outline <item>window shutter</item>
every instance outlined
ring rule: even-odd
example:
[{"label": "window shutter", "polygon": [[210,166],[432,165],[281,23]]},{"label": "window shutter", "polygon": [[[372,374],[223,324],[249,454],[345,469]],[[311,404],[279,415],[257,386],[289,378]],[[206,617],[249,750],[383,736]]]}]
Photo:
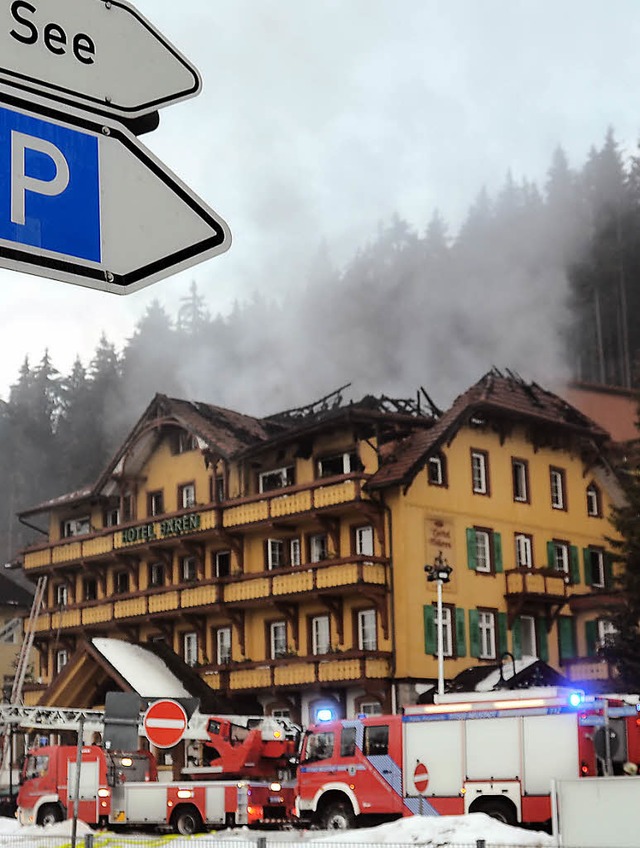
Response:
[{"label": "window shutter", "polygon": [[553,541],[547,541],[547,550],[548,566],[551,570],[555,568],[555,546]]},{"label": "window shutter", "polygon": [[464,609],[456,608],[455,612],[456,624],[456,649],[457,657],[466,657],[466,630],[465,613]]},{"label": "window shutter", "polygon": [[607,588],[612,588],[614,584],[613,565],[614,559],[614,555],[609,552],[605,552],[604,555],[605,586]]},{"label": "window shutter", "polygon": [[570,545],[570,570],[571,580],[574,585],[580,583],[579,553],[577,546]]},{"label": "window shutter", "polygon": [[472,570],[476,570],[476,536],[474,528],[466,528],[467,548],[468,568]]},{"label": "window shutter", "polygon": [[470,655],[477,658],[480,654],[480,644],[479,621],[478,611],[473,609],[469,611],[469,639]]},{"label": "window shutter", "polygon": [[565,660],[570,659],[576,656],[575,643],[575,636],[573,622],[573,618],[569,616],[559,616],[558,621],[559,655],[561,660]]},{"label": "window shutter", "polygon": [[437,640],[435,624],[435,610],[432,604],[428,604],[423,607],[424,621],[424,636],[425,654],[434,655],[437,650]]},{"label": "window shutter", "polygon": [[590,620],[585,623],[585,628],[587,652],[587,656],[594,657],[597,652],[597,620]]},{"label": "window shutter", "polygon": [[589,548],[584,548],[583,551],[584,578],[585,583],[588,587],[592,585],[591,563],[590,550]]},{"label": "window shutter", "polygon": [[548,647],[548,641],[546,625],[546,618],[536,618],[536,626],[538,645],[538,651],[539,657],[542,661],[547,662],[549,658]]},{"label": "window shutter", "polygon": [[521,622],[519,617],[514,620],[512,628],[512,649],[515,659],[521,659],[522,655],[521,636]]},{"label": "window shutter", "polygon": [[501,540],[501,534],[497,532],[493,532],[494,558],[495,573],[499,573],[503,572],[502,545]]},{"label": "window shutter", "polygon": [[499,655],[501,656],[508,650],[507,641],[507,614],[503,612],[498,612],[498,647]]}]

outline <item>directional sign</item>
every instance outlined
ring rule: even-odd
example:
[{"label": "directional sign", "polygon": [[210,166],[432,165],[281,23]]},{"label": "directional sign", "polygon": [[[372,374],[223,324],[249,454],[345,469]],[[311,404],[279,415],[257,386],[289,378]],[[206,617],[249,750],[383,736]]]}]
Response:
[{"label": "directional sign", "polygon": [[135,118],[200,93],[201,81],[197,71],[127,0],[2,0],[0,14],[0,83],[21,91],[23,95],[38,95],[57,102],[123,118]]},{"label": "directional sign", "polygon": [[118,123],[101,121],[98,126],[77,112],[62,119],[0,102],[0,267],[16,270],[116,293],[129,293],[227,250],[232,239],[226,224],[127,130]]},{"label": "directional sign", "polygon": [[179,702],[169,699],[157,701],[150,705],[143,719],[143,729],[150,742],[158,748],[171,748],[181,740],[188,722],[186,711]]}]

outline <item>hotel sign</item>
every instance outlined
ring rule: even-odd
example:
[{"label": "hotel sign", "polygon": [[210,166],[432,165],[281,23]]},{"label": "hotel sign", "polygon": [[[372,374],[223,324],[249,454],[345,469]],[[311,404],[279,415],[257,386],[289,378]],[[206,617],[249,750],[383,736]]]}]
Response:
[{"label": "hotel sign", "polygon": [[179,536],[199,530],[201,525],[201,515],[197,513],[176,518],[165,519],[161,521],[142,524],[122,530],[122,544],[127,545],[166,538],[174,536]]}]

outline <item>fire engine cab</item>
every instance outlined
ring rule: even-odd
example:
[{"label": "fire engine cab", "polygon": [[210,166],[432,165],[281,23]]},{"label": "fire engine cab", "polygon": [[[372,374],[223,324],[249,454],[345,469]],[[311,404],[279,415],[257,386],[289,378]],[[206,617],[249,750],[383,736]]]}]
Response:
[{"label": "fire engine cab", "polygon": [[551,780],[621,773],[625,762],[640,763],[640,735],[638,705],[618,699],[585,699],[582,693],[546,687],[519,691],[476,693],[440,696],[437,703],[405,707],[403,715],[382,715],[317,724],[309,728],[301,750],[295,815],[326,828],[348,828],[357,823],[415,815],[459,814],[482,811],[509,824],[547,822],[551,819]]}]

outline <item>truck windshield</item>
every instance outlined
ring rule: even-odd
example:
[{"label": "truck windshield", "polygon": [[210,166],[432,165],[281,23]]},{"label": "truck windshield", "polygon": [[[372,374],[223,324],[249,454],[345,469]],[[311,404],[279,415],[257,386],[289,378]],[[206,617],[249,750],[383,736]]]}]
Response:
[{"label": "truck windshield", "polygon": [[307,737],[306,748],[303,757],[303,761],[310,762],[325,759],[331,757],[333,753],[334,743],[334,732],[319,732],[317,733],[312,733]]},{"label": "truck windshield", "polygon": [[25,781],[45,776],[47,774],[49,766],[49,757],[45,755],[29,755],[26,760],[23,773]]}]

